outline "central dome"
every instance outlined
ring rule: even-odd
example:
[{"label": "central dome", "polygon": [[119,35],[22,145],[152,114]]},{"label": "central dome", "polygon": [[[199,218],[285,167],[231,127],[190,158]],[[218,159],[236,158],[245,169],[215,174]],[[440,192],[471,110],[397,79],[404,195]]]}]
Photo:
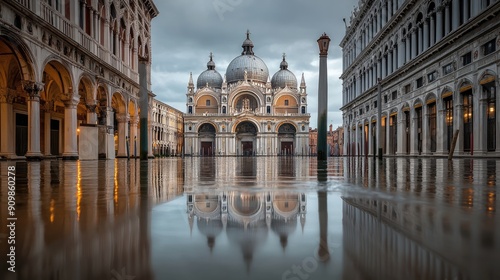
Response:
[{"label": "central dome", "polygon": [[269,76],[269,72],[267,67],[263,60],[258,57],[254,55],[253,48],[253,42],[250,40],[249,35],[250,34],[247,30],[247,37],[242,46],[243,50],[242,54],[231,61],[227,68],[226,75],[227,83],[231,83],[239,81],[243,81],[245,78],[245,71],[248,80],[258,81],[259,82],[266,83]]}]

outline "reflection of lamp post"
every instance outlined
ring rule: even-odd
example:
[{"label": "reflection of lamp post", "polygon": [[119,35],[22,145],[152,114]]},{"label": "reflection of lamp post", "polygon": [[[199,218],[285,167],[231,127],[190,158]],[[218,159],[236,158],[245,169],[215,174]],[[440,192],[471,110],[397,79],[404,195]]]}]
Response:
[{"label": "reflection of lamp post", "polygon": [[325,33],[317,40],[320,51],[319,79],[318,94],[318,127],[317,150],[317,160],[326,160],[327,156],[327,133],[326,135],[327,127],[327,105],[328,93],[327,70],[327,58],[330,39]]}]

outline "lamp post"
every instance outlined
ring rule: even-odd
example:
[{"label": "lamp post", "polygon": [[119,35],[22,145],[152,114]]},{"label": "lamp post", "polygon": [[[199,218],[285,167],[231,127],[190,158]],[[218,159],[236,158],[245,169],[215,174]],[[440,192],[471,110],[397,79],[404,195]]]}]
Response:
[{"label": "lamp post", "polygon": [[327,59],[329,44],[331,40],[324,32],[321,37],[317,40],[320,52],[319,76],[318,97],[318,127],[317,150],[317,160],[326,160],[327,156],[327,109],[328,91],[327,68]]}]

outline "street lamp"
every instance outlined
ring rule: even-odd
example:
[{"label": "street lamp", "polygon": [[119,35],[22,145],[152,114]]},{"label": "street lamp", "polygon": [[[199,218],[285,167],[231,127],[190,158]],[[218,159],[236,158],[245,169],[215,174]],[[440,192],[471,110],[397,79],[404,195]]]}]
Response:
[{"label": "street lamp", "polygon": [[317,41],[319,47],[320,53],[319,75],[318,98],[318,122],[317,155],[317,160],[326,160],[327,156],[327,107],[328,91],[327,68],[327,59],[329,44],[331,40],[324,32],[321,37]]}]

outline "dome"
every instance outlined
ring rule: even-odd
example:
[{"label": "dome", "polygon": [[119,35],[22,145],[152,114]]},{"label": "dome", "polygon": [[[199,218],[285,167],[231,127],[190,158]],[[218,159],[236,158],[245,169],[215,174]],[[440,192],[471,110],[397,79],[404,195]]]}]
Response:
[{"label": "dome", "polygon": [[297,80],[295,76],[292,72],[287,69],[288,68],[288,64],[285,59],[285,55],[283,55],[283,60],[280,65],[280,70],[274,74],[271,80],[271,84],[272,88],[285,88],[286,85],[290,88],[296,89],[297,87]]},{"label": "dome", "polygon": [[197,88],[199,89],[207,86],[213,88],[217,89],[221,89],[223,81],[222,77],[219,72],[215,70],[215,62],[214,64],[212,53],[210,53],[210,60],[207,64],[207,70],[206,70],[200,74],[197,80]]},{"label": "dome", "polygon": [[247,79],[265,83],[267,82],[269,76],[269,72],[267,67],[263,60],[258,57],[254,55],[253,48],[253,42],[250,40],[249,35],[250,34],[247,30],[247,37],[242,45],[243,51],[241,55],[233,59],[228,66],[226,74],[227,83],[242,81],[245,79],[245,69],[246,71]]}]

